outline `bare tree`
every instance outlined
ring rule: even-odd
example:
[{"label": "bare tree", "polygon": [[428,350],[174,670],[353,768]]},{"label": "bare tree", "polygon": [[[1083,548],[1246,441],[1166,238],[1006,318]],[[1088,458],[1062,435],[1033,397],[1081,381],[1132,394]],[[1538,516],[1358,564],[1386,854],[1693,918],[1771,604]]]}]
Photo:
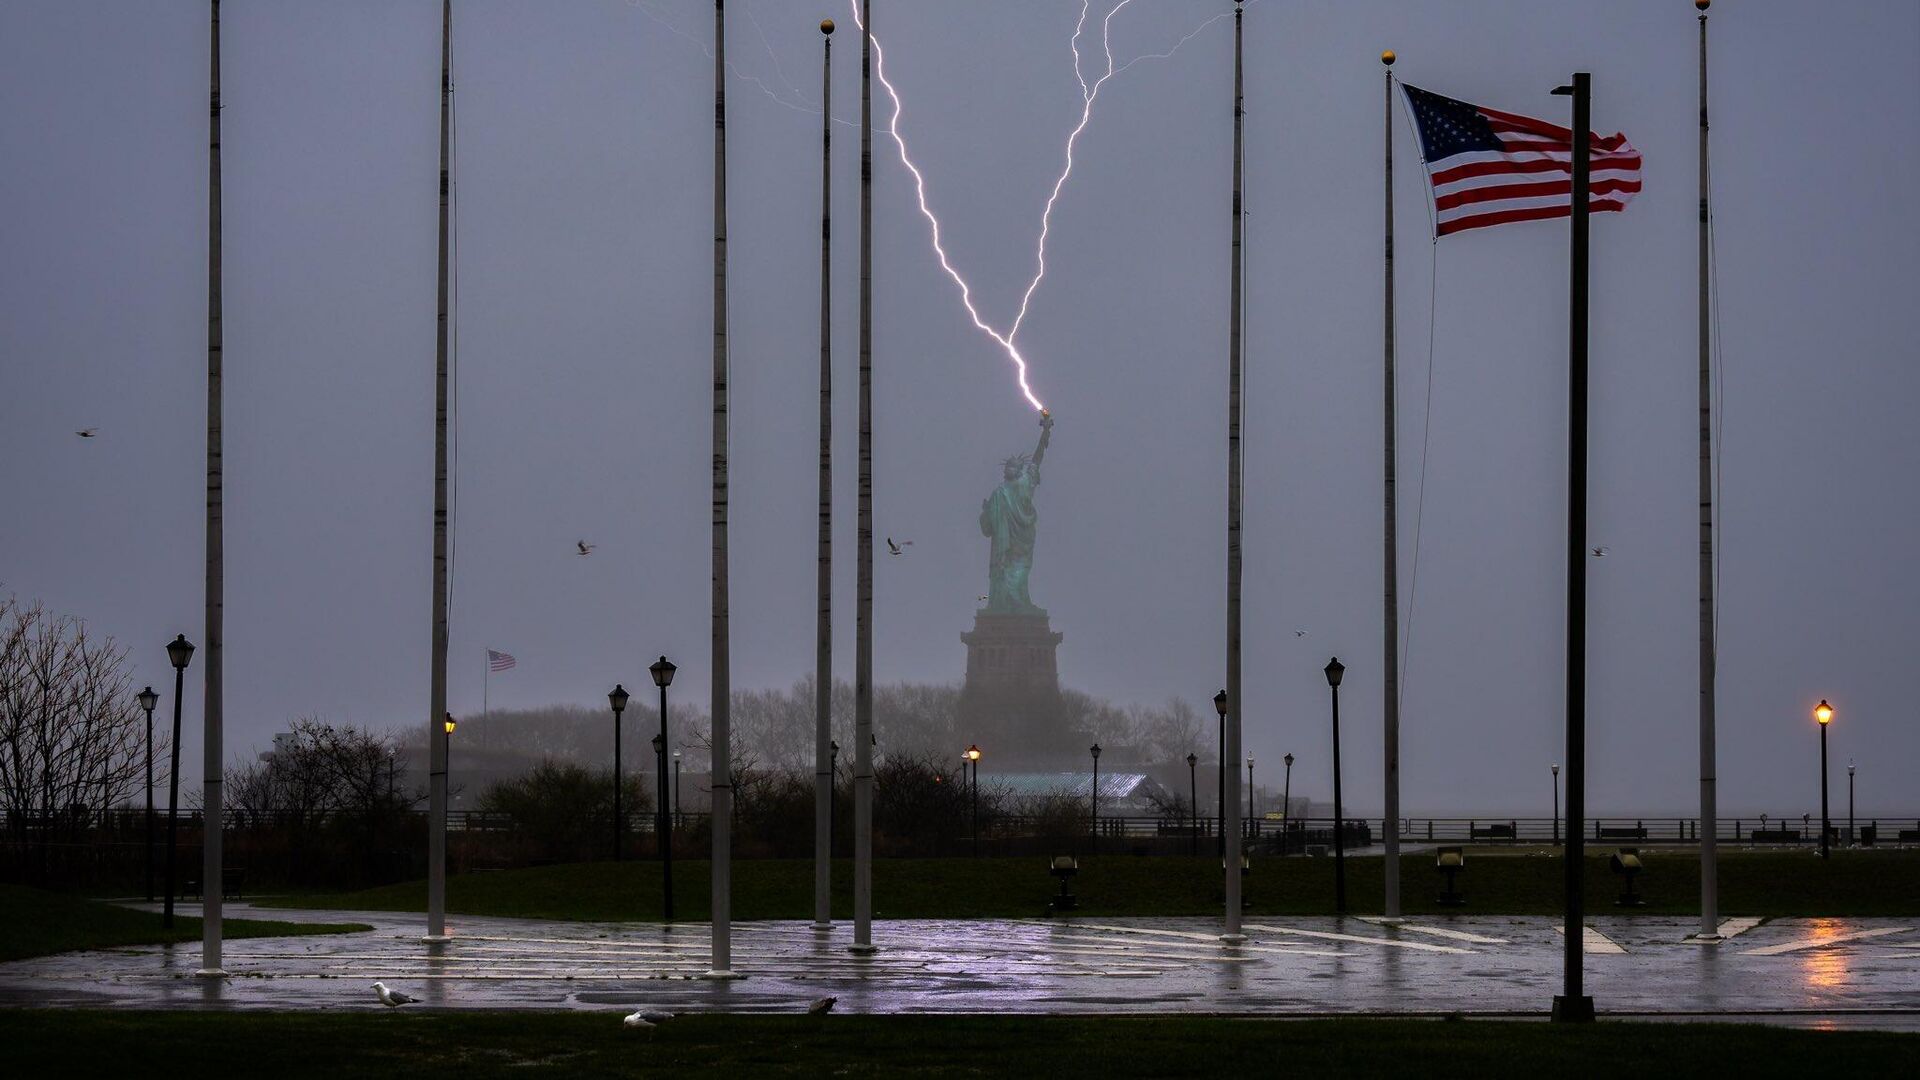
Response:
[{"label": "bare tree", "polygon": [[126,800],[140,790],[144,766],[144,723],[131,690],[125,663],[126,650],[109,638],[93,638],[79,619],[49,615],[40,604],[22,605],[13,597],[0,598],[0,804],[13,831],[22,832],[31,820],[73,828],[85,827],[92,812]]}]

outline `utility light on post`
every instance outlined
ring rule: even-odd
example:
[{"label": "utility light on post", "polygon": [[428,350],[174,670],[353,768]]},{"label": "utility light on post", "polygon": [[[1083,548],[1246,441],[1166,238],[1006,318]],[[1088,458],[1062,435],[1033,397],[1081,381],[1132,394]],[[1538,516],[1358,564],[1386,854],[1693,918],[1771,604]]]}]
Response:
[{"label": "utility light on post", "polygon": [[1553,780],[1553,845],[1558,846],[1560,838],[1559,831],[1559,780],[1560,766],[1557,762],[1550,765],[1550,770]]},{"label": "utility light on post", "polygon": [[1813,714],[1819,726],[1820,738],[1820,782],[1822,817],[1822,824],[1820,836],[1820,855],[1823,860],[1830,857],[1828,779],[1827,733],[1834,715],[1834,709],[1823,698],[1815,708]]},{"label": "utility light on post", "polygon": [[1196,777],[1197,755],[1191,752],[1186,757],[1190,773],[1190,804],[1189,808],[1190,856],[1197,855],[1197,781]]},{"label": "utility light on post", "polygon": [[[662,868],[662,904],[663,920],[673,922],[672,842],[673,838],[672,821],[665,809],[666,760],[664,751],[669,746],[668,729],[667,691],[678,667],[662,655],[648,669],[659,692],[659,730],[654,740],[656,749],[656,833]],[[678,783],[680,751],[675,748],[675,782],[674,805],[677,810],[679,803]],[[715,828],[724,827],[721,823],[715,822]]]},{"label": "utility light on post", "polygon": [[1295,760],[1294,755],[1289,752],[1283,756],[1283,763],[1285,767],[1283,786],[1281,853],[1285,854],[1287,850],[1290,821],[1290,780],[1291,768]]},{"label": "utility light on post", "polygon": [[163,927],[173,927],[177,852],[177,814],[184,672],[192,658],[196,647],[181,634],[165,647],[176,674],[173,713],[167,832],[167,850],[165,872],[165,898],[163,912]]},{"label": "utility light on post", "polygon": [[1334,805],[1335,882],[1336,912],[1343,916],[1346,911],[1346,900],[1344,866],[1344,830],[1340,756],[1339,705],[1339,691],[1345,671],[1344,665],[1334,656],[1323,669],[1331,694]]},{"label": "utility light on post", "polygon": [[963,753],[963,766],[971,766],[970,805],[970,831],[973,854],[977,859],[979,852],[978,814],[978,764],[983,754],[977,744],[971,744]]},{"label": "utility light on post", "polygon": [[450,736],[455,733],[457,726],[457,722],[451,713],[446,713],[443,719],[443,727],[446,734]]},{"label": "utility light on post", "polygon": [[1218,741],[1217,745],[1218,769],[1216,801],[1219,833],[1219,853],[1224,859],[1226,852],[1226,808],[1224,804],[1226,762],[1224,741],[1226,717],[1229,710],[1229,700],[1226,691],[1222,689],[1214,695],[1213,700],[1218,719]]},{"label": "utility light on post", "polygon": [[153,864],[154,824],[152,751],[153,725],[153,712],[158,702],[158,694],[148,685],[137,696],[137,700],[145,715],[145,786],[146,790],[144,824],[144,873],[146,900],[150,903],[154,898],[154,868]]},{"label": "utility light on post", "polygon": [[608,698],[614,720],[613,813],[613,856],[615,861],[623,859],[623,842],[624,820],[621,792],[622,768],[622,715],[631,697],[618,682],[608,694]]},{"label": "utility light on post", "polygon": [[1096,743],[1089,747],[1089,752],[1092,760],[1091,819],[1093,828],[1094,850],[1097,854],[1099,833],[1098,816],[1098,806],[1099,782],[1098,763],[1102,748]]}]

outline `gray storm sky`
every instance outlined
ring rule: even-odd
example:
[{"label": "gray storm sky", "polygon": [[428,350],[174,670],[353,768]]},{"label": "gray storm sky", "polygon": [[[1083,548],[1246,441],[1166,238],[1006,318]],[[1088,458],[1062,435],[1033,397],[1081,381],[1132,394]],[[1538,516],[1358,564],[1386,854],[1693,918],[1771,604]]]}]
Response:
[{"label": "gray storm sky", "polygon": [[[1293,751],[1296,792],[1327,793],[1326,658],[1344,659],[1349,804],[1379,805],[1381,48],[1396,48],[1407,82],[1500,109],[1563,117],[1549,90],[1575,68],[1594,72],[1596,129],[1623,132],[1646,154],[1646,188],[1626,212],[1593,220],[1592,543],[1610,551],[1591,565],[1591,808],[1600,813],[1682,813],[1695,802],[1695,21],[1687,1],[1263,2],[1248,7],[1247,739],[1264,786]],[[478,710],[486,645],[521,660],[491,685],[494,706],[593,701],[667,652],[687,701],[706,697],[712,6],[698,0],[457,2],[459,445],[451,707]],[[1724,359],[1720,762],[1726,813],[1818,811],[1813,701],[1833,700],[1835,767],[1859,759],[1862,808],[1909,813],[1920,740],[1910,674],[1920,635],[1913,411],[1920,375],[1906,332],[1916,289],[1920,4],[1745,2],[1718,4],[1713,24],[1716,217]],[[383,726],[426,722],[439,3],[233,0],[224,5],[228,746],[241,756],[302,713]],[[0,585],[133,645],[137,679],[167,688],[164,641],[201,635],[207,34],[205,4],[8,0],[0,25]],[[1048,273],[1020,340],[1058,425],[1046,465],[1033,595],[1053,613],[1065,683],[1119,701],[1204,700],[1222,681],[1231,21],[1225,19],[1104,87],[1054,217]],[[1425,178],[1398,117],[1406,812],[1544,812],[1561,740],[1566,260],[1565,222],[1506,226],[1426,243]],[[858,37],[845,0],[738,0],[729,7],[733,396],[733,672],[738,689],[790,684],[812,670],[817,343],[819,18],[836,17],[835,112],[858,117]],[[916,545],[876,567],[879,680],[957,681],[987,556],[974,519],[1005,455],[1030,448],[1037,428],[997,347],[971,327],[937,261],[892,143],[875,140],[877,530]],[[928,195],[985,317],[1004,328],[1031,271],[1040,209],[1082,105],[1069,54],[1077,0],[884,0],[875,18]],[[842,125],[835,147],[838,672],[852,675],[858,131]],[[1136,0],[1112,22],[1117,59],[1164,51],[1228,3]]]}]

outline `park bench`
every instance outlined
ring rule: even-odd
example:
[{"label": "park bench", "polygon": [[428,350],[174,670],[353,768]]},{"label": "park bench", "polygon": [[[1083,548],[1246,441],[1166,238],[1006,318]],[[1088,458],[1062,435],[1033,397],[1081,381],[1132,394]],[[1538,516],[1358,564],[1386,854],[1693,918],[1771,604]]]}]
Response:
[{"label": "park bench", "polygon": [[1515,840],[1517,836],[1517,826],[1512,823],[1481,826],[1470,823],[1470,838],[1475,840],[1488,839]]},{"label": "park bench", "polygon": [[1759,843],[1774,842],[1798,842],[1803,838],[1800,830],[1780,828],[1782,829],[1756,829],[1751,832],[1750,837],[1751,841]]},{"label": "park bench", "polygon": [[1903,843],[1911,843],[1920,842],[1920,829],[1903,829],[1898,832],[1898,840]]},{"label": "park bench", "polygon": [[[229,867],[222,870],[223,899],[235,900],[243,898],[244,868]],[[191,877],[184,880],[181,896],[201,897],[203,893],[202,881],[197,877]]]},{"label": "park bench", "polygon": [[1645,840],[1647,836],[1647,828],[1643,825],[1637,825],[1632,827],[1601,827],[1598,831],[1600,839],[1630,839]]}]

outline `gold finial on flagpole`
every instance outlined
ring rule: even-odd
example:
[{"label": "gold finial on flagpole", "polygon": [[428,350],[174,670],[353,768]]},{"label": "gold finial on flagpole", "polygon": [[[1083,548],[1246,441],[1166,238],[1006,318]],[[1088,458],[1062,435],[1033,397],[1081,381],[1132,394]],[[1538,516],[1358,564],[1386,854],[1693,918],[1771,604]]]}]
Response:
[{"label": "gold finial on flagpole", "polygon": [[1694,0],[1694,6],[1699,10],[1703,12],[1707,11],[1711,4],[1711,0]]},{"label": "gold finial on flagpole", "polygon": [[1397,58],[1394,50],[1386,50],[1382,52],[1380,59],[1384,66],[1392,66]]},{"label": "gold finial on flagpole", "polygon": [[826,35],[831,35],[835,29],[835,25],[832,19],[825,19],[820,24],[820,31]]}]

